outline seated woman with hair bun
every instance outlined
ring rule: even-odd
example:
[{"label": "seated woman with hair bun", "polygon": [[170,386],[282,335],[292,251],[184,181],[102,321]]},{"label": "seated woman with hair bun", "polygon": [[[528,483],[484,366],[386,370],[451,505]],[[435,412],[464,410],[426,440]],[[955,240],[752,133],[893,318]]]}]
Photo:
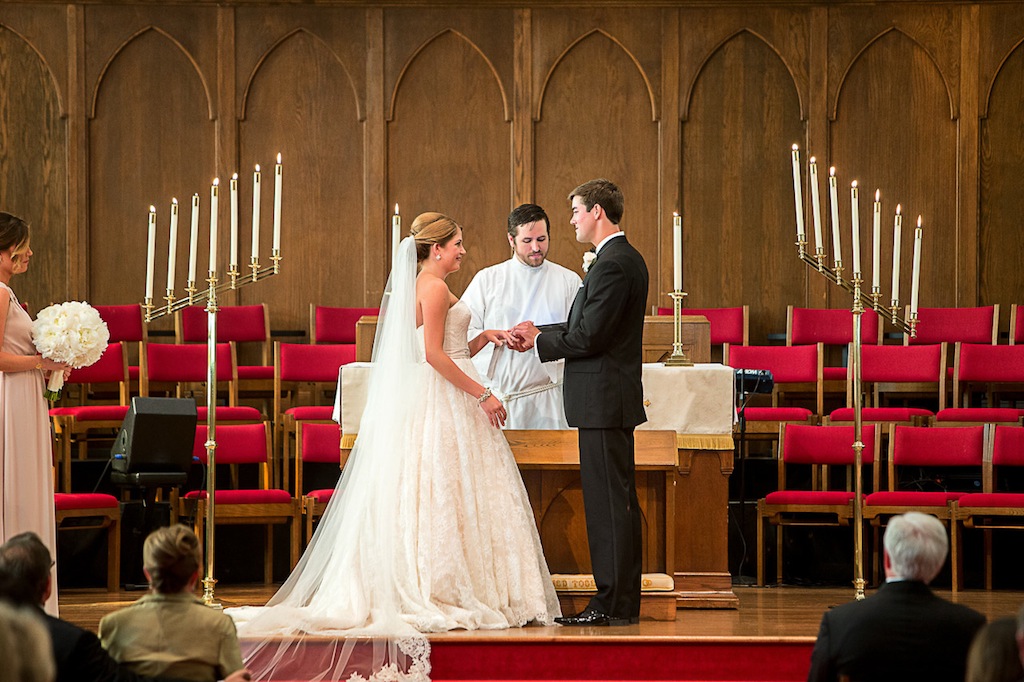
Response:
[{"label": "seated woman with hair bun", "polygon": [[103,645],[114,659],[138,674],[179,678],[185,680],[211,681],[224,679],[239,671],[232,679],[246,679],[234,622],[226,615],[205,605],[193,595],[201,570],[201,550],[196,535],[183,524],[157,529],[146,538],[143,551],[144,571],[150,585],[150,592],[130,606],[106,616],[100,622],[99,635]]}]

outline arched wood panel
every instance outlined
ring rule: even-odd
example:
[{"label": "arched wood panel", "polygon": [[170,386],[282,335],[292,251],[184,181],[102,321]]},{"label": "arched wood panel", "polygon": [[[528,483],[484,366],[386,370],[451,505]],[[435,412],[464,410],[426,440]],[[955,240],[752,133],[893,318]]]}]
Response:
[{"label": "arched wood panel", "polygon": [[[744,30],[727,41],[708,59],[697,78],[682,135],[682,183],[684,239],[684,287],[689,294],[688,305],[698,307],[750,305],[750,339],[753,344],[766,343],[768,333],[784,331],[786,305],[805,303],[805,272],[796,257],[792,180],[787,173],[788,147],[803,136],[799,98],[791,76],[776,52],[758,37]],[[660,264],[671,282],[671,252]]]},{"label": "arched wood panel", "polygon": [[996,74],[988,103],[988,115],[981,124],[979,259],[979,289],[981,301],[987,304],[998,303],[1008,312],[1010,304],[1024,303],[1024,272],[1020,269],[1024,258],[1024,239],[1020,238],[1024,230],[1024,175],[1021,171],[1021,161],[1024,157],[1024,133],[1021,126],[1021,112],[1024,101],[1024,45],[1018,45]]},{"label": "arched wood panel", "polygon": [[552,219],[550,259],[580,273],[582,255],[591,245],[576,242],[574,229],[569,223],[570,205],[566,195],[580,183],[602,176],[616,183],[624,194],[624,212],[621,224],[629,240],[644,255],[651,277],[648,305],[663,300],[656,288],[660,234],[671,240],[671,215],[658,216],[659,184],[658,122],[651,120],[651,91],[636,63],[621,45],[602,32],[592,32],[574,44],[553,67],[543,92],[539,119],[535,125],[535,195]]},{"label": "arched wood panel", "polygon": [[282,208],[282,271],[276,278],[241,290],[241,303],[269,303],[272,329],[306,330],[310,303],[335,306],[359,306],[363,304],[362,254],[365,247],[365,233],[359,229],[363,196],[363,162],[362,129],[350,79],[333,53],[314,35],[301,30],[287,37],[266,56],[250,83],[243,120],[239,124],[242,175],[240,209],[242,260],[247,264],[250,256],[252,171],[257,162],[262,168],[260,260],[268,264],[272,243],[273,197],[273,163],[277,152],[282,152],[284,165]]},{"label": "arched wood panel", "polygon": [[[128,41],[112,58],[97,85],[93,118],[89,125],[89,266],[87,272],[91,302],[98,304],[123,304],[140,302],[145,294],[147,213],[150,204],[158,208],[158,230],[154,294],[158,303],[165,292],[170,209],[171,197],[177,197],[180,205],[176,286],[183,290],[187,271],[189,208],[191,193],[198,192],[201,198],[200,234],[197,261],[197,280],[205,280],[208,268],[210,184],[215,174],[215,124],[210,119],[211,105],[196,65],[166,33],[149,28]],[[222,200],[221,224],[225,224],[226,201]],[[158,324],[170,327],[167,319]]]},{"label": "arched wood panel", "polygon": [[[866,46],[849,68],[839,91],[835,120],[830,129],[832,156],[825,150],[814,150],[826,175],[830,163],[836,166],[842,189],[840,200],[844,263],[852,259],[850,241],[850,182],[856,178],[861,189],[861,246],[863,275],[871,284],[871,216],[875,189],[882,190],[881,290],[887,305],[891,294],[894,213],[897,203],[902,204],[903,214],[900,303],[910,303],[914,225],[919,214],[923,216],[925,227],[923,242],[920,306],[956,306],[957,280],[970,274],[958,272],[959,227],[957,221],[957,122],[950,119],[951,104],[946,84],[930,55],[905,33],[891,29]],[[821,178],[823,221],[828,214],[826,199],[827,183]],[[835,308],[848,306],[848,297],[833,298]]]},{"label": "arched wood panel", "polygon": [[33,255],[27,272],[16,276],[10,283],[22,302],[28,304],[33,314],[51,303],[65,301],[69,283],[67,277],[67,182],[65,122],[60,118],[59,103],[52,76],[38,54],[20,35],[0,25],[0,165],[0,209],[21,217],[29,223]]},{"label": "arched wood panel", "polygon": [[[415,216],[424,211],[440,211],[463,225],[466,253],[459,270],[446,280],[454,293],[459,296],[479,269],[508,258],[508,242],[504,235],[511,193],[511,162],[510,123],[505,120],[502,92],[494,70],[477,47],[458,32],[445,31],[429,41],[415,54],[399,80],[394,97],[394,116],[387,126],[387,179],[388,205],[400,204],[404,238]],[[387,255],[390,260],[390,222],[367,227],[388,231]]]}]

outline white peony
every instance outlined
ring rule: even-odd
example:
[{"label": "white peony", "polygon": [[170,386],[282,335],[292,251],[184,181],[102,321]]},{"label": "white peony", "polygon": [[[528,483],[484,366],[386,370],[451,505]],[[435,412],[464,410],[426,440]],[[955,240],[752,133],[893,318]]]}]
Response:
[{"label": "white peony", "polygon": [[[84,302],[71,301],[50,306],[40,311],[32,327],[33,342],[37,350],[47,359],[67,364],[76,369],[89,366],[98,361],[107,347],[109,339],[108,328],[96,309]],[[44,395],[51,401],[58,396],[64,382],[63,372],[53,372]]]}]

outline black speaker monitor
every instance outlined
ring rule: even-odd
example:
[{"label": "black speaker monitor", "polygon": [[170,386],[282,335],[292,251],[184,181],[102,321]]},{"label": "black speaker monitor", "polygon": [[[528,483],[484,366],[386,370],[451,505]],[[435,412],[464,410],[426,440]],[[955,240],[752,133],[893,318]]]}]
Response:
[{"label": "black speaker monitor", "polygon": [[111,451],[113,472],[122,474],[145,473],[187,473],[191,464],[197,420],[197,411],[194,399],[162,398],[136,396],[132,398],[129,409]]}]

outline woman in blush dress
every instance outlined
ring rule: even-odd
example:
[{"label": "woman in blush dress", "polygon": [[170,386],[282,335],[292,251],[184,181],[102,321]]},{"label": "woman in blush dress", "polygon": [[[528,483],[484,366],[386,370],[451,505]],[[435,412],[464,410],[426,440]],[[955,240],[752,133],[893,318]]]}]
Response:
[{"label": "woman in blush dress", "polygon": [[[52,554],[56,555],[52,441],[47,404],[43,396],[44,380],[50,372],[69,370],[68,366],[44,358],[36,352],[31,335],[32,319],[22,307],[10,285],[13,276],[27,271],[33,253],[29,244],[29,227],[22,219],[0,211],[0,542],[25,531],[35,532],[49,548]],[[45,606],[48,613],[57,616],[56,568],[52,572],[52,592]]]},{"label": "woman in blush dress", "polygon": [[[423,633],[462,629],[498,629],[550,623],[560,613],[530,505],[518,468],[501,430],[506,409],[480,382],[470,356],[488,343],[503,344],[511,338],[506,331],[488,330],[466,344],[471,312],[450,293],[444,278],[459,269],[465,251],[459,224],[440,213],[418,215],[400,248],[381,308],[365,407],[355,447],[312,541],[290,578],[266,607],[228,610],[236,621],[246,664],[256,679],[294,679],[293,675],[329,675],[331,679],[409,679],[429,679],[429,645]],[[315,663],[308,654],[310,637],[317,638]]]}]

